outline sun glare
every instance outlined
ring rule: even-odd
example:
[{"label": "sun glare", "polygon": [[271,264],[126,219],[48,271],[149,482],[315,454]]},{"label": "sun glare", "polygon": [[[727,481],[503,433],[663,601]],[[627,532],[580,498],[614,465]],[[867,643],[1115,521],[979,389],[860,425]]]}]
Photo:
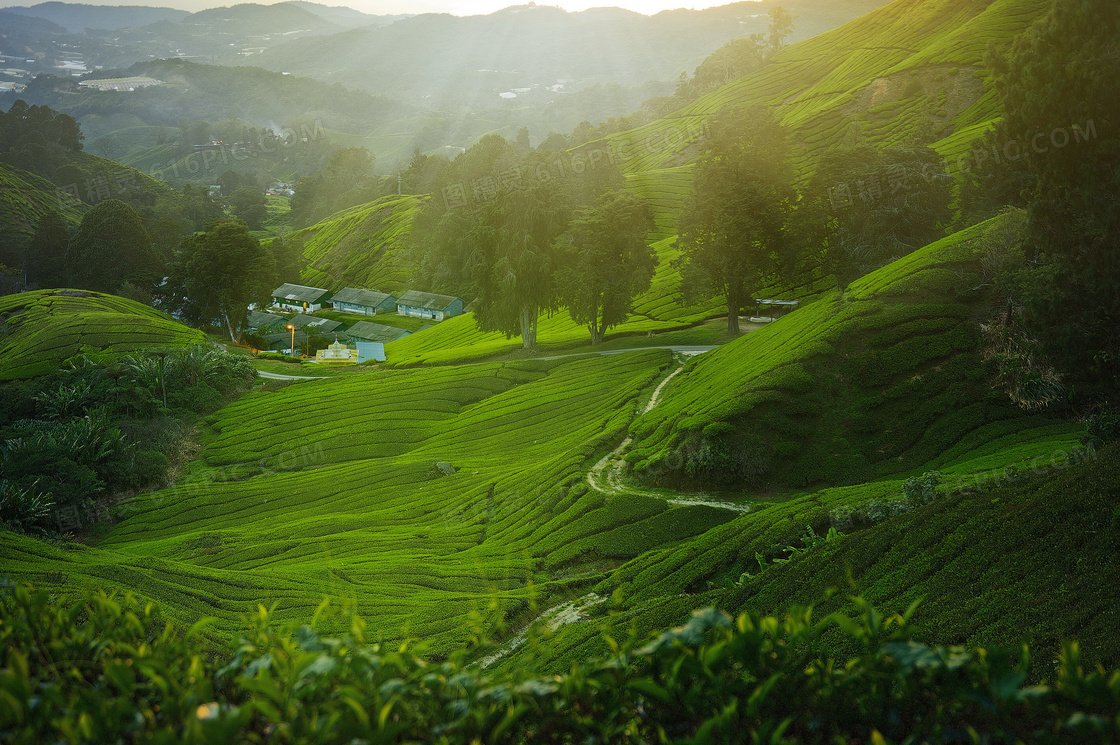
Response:
[{"label": "sun glare", "polygon": [[[720,2],[690,2],[686,0],[620,0],[616,2],[609,0],[574,0],[570,2],[541,2],[536,4],[558,6],[573,12],[600,7],[618,7],[645,14],[650,15],[666,10],[679,8],[702,9],[724,4]],[[449,3],[451,12],[457,15],[469,15],[488,14],[509,6],[523,4],[515,0],[468,0]]]}]

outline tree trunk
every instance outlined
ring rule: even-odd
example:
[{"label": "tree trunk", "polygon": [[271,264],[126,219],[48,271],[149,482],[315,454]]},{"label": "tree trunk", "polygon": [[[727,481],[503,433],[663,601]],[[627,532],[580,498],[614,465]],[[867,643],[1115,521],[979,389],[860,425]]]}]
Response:
[{"label": "tree trunk", "polygon": [[523,306],[520,311],[520,316],[519,320],[523,342],[523,348],[527,350],[535,350],[536,342],[538,313],[534,309],[527,306]]},{"label": "tree trunk", "polygon": [[594,322],[587,326],[590,333],[592,346],[596,346],[602,342],[602,335]]},{"label": "tree trunk", "polygon": [[223,318],[225,321],[230,338],[233,343],[238,343],[238,340],[235,336],[234,330],[230,321],[228,313],[223,313]]},{"label": "tree trunk", "polygon": [[742,300],[738,288],[729,288],[727,296],[728,322],[727,334],[739,334],[739,312],[742,305]]}]

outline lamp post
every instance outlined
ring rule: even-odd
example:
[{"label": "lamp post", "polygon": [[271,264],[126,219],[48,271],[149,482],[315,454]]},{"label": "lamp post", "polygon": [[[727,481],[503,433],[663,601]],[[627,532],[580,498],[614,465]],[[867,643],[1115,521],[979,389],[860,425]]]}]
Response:
[{"label": "lamp post", "polygon": [[291,356],[295,357],[294,340],[294,325],[288,323],[287,327],[292,333],[292,338],[290,352]]}]

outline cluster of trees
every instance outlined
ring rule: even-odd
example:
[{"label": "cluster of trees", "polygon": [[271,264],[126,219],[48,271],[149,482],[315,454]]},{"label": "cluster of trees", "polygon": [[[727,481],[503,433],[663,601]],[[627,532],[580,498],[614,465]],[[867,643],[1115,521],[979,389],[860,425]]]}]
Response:
[{"label": "cluster of trees", "polygon": [[303,259],[297,246],[278,237],[263,245],[252,235],[244,221],[222,220],[210,224],[206,230],[186,236],[166,268],[167,275],[154,294],[158,305],[195,326],[224,329],[232,341],[238,341],[246,325],[248,305],[255,303],[263,307],[270,303],[270,291],[283,282],[298,281]]},{"label": "cluster of trees", "polygon": [[153,351],[118,358],[78,356],[53,375],[6,386],[0,407],[0,525],[30,533],[53,530],[52,511],[62,507],[89,508],[93,501],[111,494],[155,485],[164,477],[193,416],[210,412],[247,388],[257,375],[246,358],[205,346]]},{"label": "cluster of trees", "polygon": [[1025,245],[1026,264],[998,279],[1016,311],[1012,318],[1064,374],[1067,393],[1085,399],[1120,397],[1120,241],[1120,108],[1120,6],[1109,0],[1087,0],[1079,3],[1055,2],[1052,11],[1016,40],[1009,50],[989,50],[1004,116],[990,142],[999,146],[1018,142],[1031,149],[1030,157],[994,160],[973,177],[979,186],[990,188],[1000,199],[1027,205],[1028,217]]},{"label": "cluster of trees", "polygon": [[548,151],[521,150],[499,136],[487,136],[443,170],[436,182],[435,195],[417,221],[412,234],[423,284],[467,298],[477,298],[475,318],[480,330],[504,332],[508,338],[520,335],[526,348],[535,348],[538,317],[566,307],[573,320],[588,327],[592,343],[599,343],[608,329],[624,321],[633,297],[649,287],[657,258],[644,239],[652,224],[648,206],[623,187],[621,173],[610,163],[585,164],[581,161],[554,161]]},{"label": "cluster of trees", "polygon": [[262,245],[243,221],[226,218],[219,209],[202,230],[188,233],[176,220],[155,221],[150,233],[141,214],[125,202],[113,199],[99,203],[87,213],[72,236],[62,217],[52,211],[45,214],[29,247],[29,276],[42,287],[65,286],[117,294],[148,304],[154,300],[163,308],[196,326],[222,328],[236,341],[245,327],[248,303],[268,301],[270,291],[283,282],[298,282],[303,263],[299,247],[278,237]]},{"label": "cluster of trees", "polygon": [[387,184],[381,184],[375,174],[375,157],[364,148],[350,148],[337,151],[318,175],[302,177],[296,185],[292,199],[290,219],[293,227],[307,227],[342,209],[372,201],[386,193]]},{"label": "cluster of trees", "polygon": [[23,99],[14,102],[7,112],[0,111],[0,156],[0,160],[15,167],[35,173],[52,173],[61,165],[67,162],[72,153],[82,150],[84,137],[76,120],[71,116],[57,112],[46,106],[29,106]]},{"label": "cluster of trees", "polygon": [[710,122],[695,169],[693,192],[682,212],[678,245],[683,255],[677,260],[684,298],[719,296],[726,301],[729,333],[737,333],[739,312],[754,305],[754,292],[777,283],[789,286],[832,275],[841,289],[854,279],[945,235],[952,221],[951,199],[952,181],[940,156],[926,147],[875,149],[867,145],[834,149],[816,159],[814,175],[799,191],[796,185],[788,133],[764,107],[720,111]]}]

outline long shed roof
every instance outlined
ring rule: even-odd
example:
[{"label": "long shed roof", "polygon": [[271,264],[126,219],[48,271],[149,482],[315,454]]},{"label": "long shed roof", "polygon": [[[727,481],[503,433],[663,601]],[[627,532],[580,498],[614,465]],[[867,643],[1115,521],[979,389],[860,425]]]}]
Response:
[{"label": "long shed roof", "polygon": [[282,316],[256,311],[249,311],[247,318],[247,325],[249,329],[257,329],[271,325],[285,320]]},{"label": "long shed roof", "polygon": [[344,287],[332,296],[332,302],[339,303],[346,303],[374,308],[388,300],[393,298],[391,294],[366,289],[350,287]]},{"label": "long shed roof", "polygon": [[409,290],[398,297],[397,304],[403,306],[415,308],[422,308],[428,310],[444,310],[455,301],[460,299],[456,297],[412,290]]},{"label": "long shed roof", "polygon": [[341,322],[325,318],[303,314],[297,314],[289,322],[297,329],[303,329],[312,333],[320,333],[333,331],[343,326]]},{"label": "long shed roof", "polygon": [[387,343],[403,337],[411,333],[403,329],[367,321],[361,321],[352,325],[348,330],[348,334],[353,337],[369,341]]},{"label": "long shed roof", "polygon": [[272,292],[272,297],[289,301],[303,303],[301,302],[313,303],[318,301],[330,294],[327,289],[285,283]]}]

